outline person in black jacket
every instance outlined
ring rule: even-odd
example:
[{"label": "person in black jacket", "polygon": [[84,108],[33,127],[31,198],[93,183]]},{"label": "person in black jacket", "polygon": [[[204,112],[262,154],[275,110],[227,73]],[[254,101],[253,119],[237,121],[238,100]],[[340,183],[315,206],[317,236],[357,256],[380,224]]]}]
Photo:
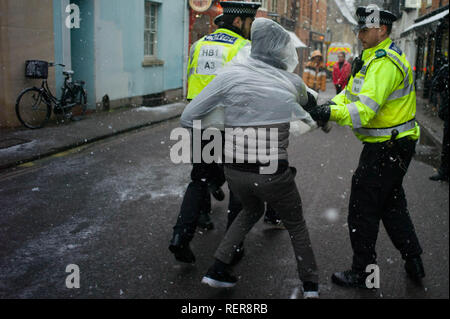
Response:
[{"label": "person in black jacket", "polygon": [[449,128],[449,111],[448,107],[449,99],[449,89],[448,85],[449,75],[449,69],[448,60],[438,71],[434,77],[431,85],[431,89],[437,93],[439,91],[440,99],[439,106],[438,115],[444,122],[444,133],[441,157],[441,163],[439,168],[436,174],[430,176],[430,180],[437,181],[449,181],[449,145],[450,145],[448,132]]}]

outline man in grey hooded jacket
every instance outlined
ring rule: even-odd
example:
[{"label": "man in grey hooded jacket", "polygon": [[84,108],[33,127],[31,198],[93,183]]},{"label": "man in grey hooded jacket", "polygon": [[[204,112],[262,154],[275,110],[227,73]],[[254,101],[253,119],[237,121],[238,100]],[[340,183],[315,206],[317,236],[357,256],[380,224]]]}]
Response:
[{"label": "man in grey hooded jacket", "polygon": [[315,100],[308,92],[301,78],[292,72],[298,63],[297,53],[288,33],[279,25],[271,20],[259,17],[253,23],[251,36],[252,40],[251,56],[246,59],[228,64],[217,76],[187,107],[182,115],[181,122],[183,126],[192,127],[193,121],[205,119],[215,112],[215,126],[225,130],[225,176],[231,189],[245,207],[228,230],[215,254],[216,261],[201,281],[213,287],[233,287],[238,280],[230,273],[230,264],[234,254],[234,250],[264,213],[264,202],[272,206],[279,214],[290,235],[296,259],[299,276],[303,284],[304,298],[318,298],[318,273],[314,255],[305,221],[303,217],[301,199],[294,179],[295,169],[289,167],[288,154],[290,121],[302,120],[308,123],[313,122],[301,105],[314,104]]}]

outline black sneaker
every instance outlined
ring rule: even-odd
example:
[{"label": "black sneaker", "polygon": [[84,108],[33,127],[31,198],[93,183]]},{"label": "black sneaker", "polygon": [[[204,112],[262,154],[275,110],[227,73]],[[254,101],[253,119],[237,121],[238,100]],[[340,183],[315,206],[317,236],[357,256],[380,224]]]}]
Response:
[{"label": "black sneaker", "polygon": [[201,283],[209,285],[210,287],[217,288],[230,288],[235,286],[237,282],[237,278],[225,270],[220,272],[216,270],[214,266],[210,267],[210,268],[207,273],[202,279]]},{"label": "black sneaker", "polygon": [[346,270],[348,271],[334,273],[331,278],[333,283],[334,283],[340,286],[346,287],[361,288],[365,288],[367,289],[366,283],[365,281],[368,275],[367,273],[363,272],[358,272],[351,270]]},{"label": "black sneaker", "polygon": [[181,240],[180,236],[177,233],[172,239],[169,246],[169,250],[175,255],[176,260],[186,263],[194,263],[196,259],[195,260],[195,256],[190,248],[189,243],[189,242]]},{"label": "black sneaker", "polygon": [[304,299],[319,299],[319,287],[318,283],[307,281],[306,280],[303,284],[303,295]]},{"label": "black sneaker", "polygon": [[223,191],[220,186],[217,186],[213,184],[208,184],[208,188],[211,194],[215,199],[219,201],[223,201],[225,197],[225,195]]},{"label": "black sneaker", "polygon": [[212,221],[211,220],[210,215],[209,213],[205,213],[201,212],[199,217],[197,225],[200,228],[207,229],[205,230],[210,230],[214,229],[214,225]]},{"label": "black sneaker", "polygon": [[244,254],[244,247],[242,242],[236,249],[232,260],[230,264],[230,265],[234,266],[235,265],[243,258]]},{"label": "black sneaker", "polygon": [[407,259],[405,263],[404,267],[408,275],[412,280],[416,282],[420,282],[422,278],[426,277],[425,276],[425,273],[422,261],[420,255],[419,257],[415,257]]}]

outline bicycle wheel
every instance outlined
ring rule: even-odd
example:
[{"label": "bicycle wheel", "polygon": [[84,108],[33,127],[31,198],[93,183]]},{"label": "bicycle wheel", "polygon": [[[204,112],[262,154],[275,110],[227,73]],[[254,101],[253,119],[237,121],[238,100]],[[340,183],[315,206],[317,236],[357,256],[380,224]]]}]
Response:
[{"label": "bicycle wheel", "polygon": [[42,91],[36,88],[28,88],[21,93],[18,97],[16,101],[16,114],[20,122],[26,127],[31,129],[35,129],[43,127],[49,119],[51,114],[51,106],[48,102],[44,96]]},{"label": "bicycle wheel", "polygon": [[76,104],[72,107],[72,116],[76,119],[77,119],[81,116],[85,115],[87,108],[87,95],[84,89],[81,88],[77,93],[75,98],[74,100]]}]

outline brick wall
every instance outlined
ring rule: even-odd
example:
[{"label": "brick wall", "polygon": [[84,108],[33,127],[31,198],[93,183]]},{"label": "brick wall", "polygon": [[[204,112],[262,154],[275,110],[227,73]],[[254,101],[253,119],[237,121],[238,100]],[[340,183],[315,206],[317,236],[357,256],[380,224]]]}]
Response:
[{"label": "brick wall", "polygon": [[[12,127],[20,125],[15,113],[15,102],[18,95],[24,88],[32,86],[40,86],[41,80],[33,80],[25,78],[24,74],[25,64],[25,60],[30,60],[35,59],[49,61],[54,61],[54,41],[53,18],[53,4],[52,0],[0,0],[0,11],[3,15],[0,19],[0,69],[1,73],[0,80],[0,128],[5,127]],[[49,85],[53,93],[60,93],[55,91],[55,87],[54,72],[49,71]]]},{"label": "brick wall", "polygon": [[419,11],[419,16],[421,16],[429,13],[439,8],[449,4],[449,0],[422,0],[422,5]]}]

